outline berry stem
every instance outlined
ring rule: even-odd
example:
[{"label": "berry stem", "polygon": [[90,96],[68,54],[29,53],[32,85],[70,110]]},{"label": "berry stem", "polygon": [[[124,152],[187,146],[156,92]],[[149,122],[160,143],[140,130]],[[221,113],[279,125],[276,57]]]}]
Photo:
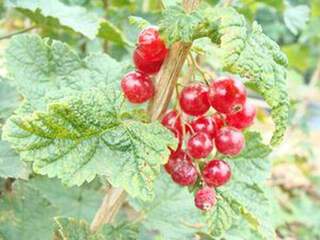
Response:
[{"label": "berry stem", "polygon": [[[178,42],[173,45],[158,74],[155,79],[156,93],[152,102],[149,103],[148,111],[153,121],[161,119],[168,106],[174,90],[179,74],[191,47],[192,43],[186,43]],[[126,198],[126,192],[122,189],[111,187],[106,194],[102,203],[93,220],[90,228],[92,232],[96,232],[103,224],[110,223],[121,207]],[[183,5],[186,12],[190,12],[197,8],[201,0],[184,0]]]}]

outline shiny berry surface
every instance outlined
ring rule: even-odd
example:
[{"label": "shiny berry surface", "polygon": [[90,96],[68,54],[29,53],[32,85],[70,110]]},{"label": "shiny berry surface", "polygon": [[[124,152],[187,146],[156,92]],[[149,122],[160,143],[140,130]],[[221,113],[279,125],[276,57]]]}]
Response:
[{"label": "shiny berry surface", "polygon": [[176,137],[183,134],[183,129],[181,121],[181,118],[176,110],[169,110],[164,116],[161,121],[162,125],[169,129],[170,130],[174,133]]},{"label": "shiny berry surface", "polygon": [[185,161],[187,162],[191,162],[191,161],[190,157],[183,151],[181,150],[175,151],[171,150],[170,149],[171,153],[169,157],[168,161],[164,166],[166,171],[170,174],[171,174],[174,168],[177,164],[177,163]]},{"label": "shiny berry surface", "polygon": [[206,158],[210,154],[213,149],[213,142],[211,138],[207,133],[203,132],[198,132],[189,139],[187,143],[187,149],[190,156],[197,159],[204,158]]},{"label": "shiny berry surface", "polygon": [[163,62],[163,58],[162,60],[154,61],[150,61],[142,52],[137,49],[136,49],[133,54],[133,59],[135,66],[138,70],[147,74],[153,74],[157,73],[160,69]]},{"label": "shiny berry surface", "polygon": [[211,138],[214,138],[216,134],[217,127],[216,126],[215,120],[212,117],[208,116],[202,116],[195,119],[191,122],[189,123],[189,127],[193,128],[192,129],[192,131],[189,128],[189,132],[192,132],[193,131],[194,133],[203,132],[207,133]]},{"label": "shiny berry surface", "polygon": [[246,100],[246,91],[245,87],[240,80],[238,80],[232,77],[225,77],[217,79],[210,84],[210,88],[209,99],[211,106],[221,113],[230,114],[237,111],[240,107],[240,110],[244,104]]},{"label": "shiny berry surface", "polygon": [[200,209],[206,211],[210,210],[216,203],[216,195],[215,190],[209,187],[206,186],[200,189],[196,192],[194,202],[195,202],[195,206]]},{"label": "shiny berry surface", "polygon": [[215,123],[215,125],[217,129],[218,130],[222,128],[224,125],[225,127],[225,117],[224,115],[219,113],[216,113],[212,115],[212,118]]},{"label": "shiny berry surface", "polygon": [[144,59],[148,62],[156,62],[163,61],[167,54],[168,50],[165,43],[161,38],[158,30],[157,27],[152,26],[145,29],[139,34],[138,39],[138,43],[137,50],[142,54]]},{"label": "shiny berry surface", "polygon": [[179,100],[181,108],[186,114],[194,116],[199,116],[204,114],[209,110],[210,106],[208,99],[208,89],[205,85],[199,84],[194,84],[184,88],[181,93],[180,96]]},{"label": "shiny berry surface", "polygon": [[245,140],[242,132],[239,130],[235,128],[231,127],[224,127],[219,130],[219,131],[215,139],[215,143],[217,150],[221,153],[225,155],[233,156],[237,155],[241,152],[245,145]]},{"label": "shiny berry surface", "polygon": [[229,180],[231,176],[231,170],[229,166],[225,161],[221,160],[213,159],[215,160],[212,160],[206,164],[203,170],[203,178],[207,185],[211,187],[218,187],[223,185],[227,183]]},{"label": "shiny berry surface", "polygon": [[121,87],[124,94],[128,101],[132,103],[141,103],[145,102],[153,97],[154,93],[154,87],[152,82],[148,75],[145,74],[140,72],[135,71],[133,72],[129,72],[129,73],[125,75],[121,81]]},{"label": "shiny berry surface", "polygon": [[247,101],[246,102],[243,106],[242,110],[239,111],[235,113],[228,115],[227,114],[226,120],[227,124],[241,130],[242,129],[249,127],[253,122],[255,118],[256,114],[256,110],[255,106],[251,103]]}]

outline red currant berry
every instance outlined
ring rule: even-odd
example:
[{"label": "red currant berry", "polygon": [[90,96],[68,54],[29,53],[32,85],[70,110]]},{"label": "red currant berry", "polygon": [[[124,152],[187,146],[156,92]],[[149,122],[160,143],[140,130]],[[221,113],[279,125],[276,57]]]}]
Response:
[{"label": "red currant berry", "polygon": [[148,59],[142,52],[137,49],[136,49],[133,54],[133,60],[136,67],[139,71],[149,74],[153,74],[157,73],[160,69],[163,62],[163,60],[153,61],[148,61]]},{"label": "red currant berry", "polygon": [[151,26],[142,31],[139,35],[138,38],[138,46],[137,48],[139,52],[143,55],[144,59],[148,62],[157,62],[162,61],[164,60],[166,56],[168,51],[166,47],[165,43],[160,37],[160,35],[157,27]]},{"label": "red currant berry", "polygon": [[208,99],[208,88],[205,86],[201,84],[193,84],[183,89],[180,95],[180,99],[179,100],[181,108],[185,113],[189,115],[196,116],[202,115],[206,113],[209,110],[210,106]]},{"label": "red currant berry", "polygon": [[219,112],[228,114],[232,113],[236,111],[243,106],[246,100],[246,91],[245,87],[242,82],[232,77],[224,77],[216,80],[211,83],[210,88],[209,99],[211,106]]},{"label": "red currant berry", "polygon": [[221,153],[227,155],[233,156],[239,154],[244,147],[245,145],[245,140],[242,132],[239,130],[235,128],[231,127],[224,127],[219,130],[219,131],[215,139],[215,142],[217,150]]},{"label": "red currant berry", "polygon": [[225,124],[225,118],[223,114],[220,113],[216,113],[212,115],[212,118],[214,121],[217,129],[216,134],[218,130],[222,128]]},{"label": "red currant berry", "polygon": [[231,170],[229,166],[225,161],[221,160],[212,160],[206,164],[203,170],[203,176],[204,180],[208,186],[213,187],[218,187],[223,185],[227,183],[229,180],[231,176]]},{"label": "red currant berry", "polygon": [[171,153],[168,163],[165,166],[165,168],[169,174],[171,174],[173,181],[182,186],[187,186],[195,184],[197,180],[198,176],[197,171],[193,164],[191,159],[186,153],[181,150],[179,150],[179,151]]},{"label": "red currant berry", "polygon": [[195,206],[200,209],[206,211],[210,210],[216,203],[216,194],[214,190],[214,189],[207,187],[203,187],[196,192],[194,202],[195,200]]},{"label": "red currant berry", "polygon": [[230,127],[231,126],[241,130],[250,126],[253,122],[256,115],[256,109],[254,105],[247,101],[243,106],[242,110],[239,111],[235,113],[228,115],[227,116],[226,121]]},{"label": "red currant berry", "polygon": [[205,158],[210,154],[213,149],[213,144],[212,140],[208,134],[204,132],[200,132],[198,133],[197,133],[190,138],[187,143],[187,149],[190,156],[197,159],[204,158]]},{"label": "red currant berry", "polygon": [[183,135],[183,130],[181,120],[181,118],[177,112],[178,111],[173,110],[169,110],[163,117],[161,122],[163,126],[170,130],[174,133],[177,138],[178,136],[179,135]]},{"label": "red currant berry", "polygon": [[153,84],[151,80],[148,75],[145,74],[140,72],[135,71],[133,72],[129,72],[129,73],[125,75],[121,81],[121,87],[124,94],[128,101],[132,103],[142,103],[148,100],[153,97],[154,93],[154,89]]},{"label": "red currant berry", "polygon": [[[200,132],[204,132],[208,134],[212,139],[215,137],[217,128],[216,125],[216,124],[213,118],[208,116],[201,116],[192,121],[189,125],[195,133]],[[189,128],[188,131],[190,131],[192,132]]]}]

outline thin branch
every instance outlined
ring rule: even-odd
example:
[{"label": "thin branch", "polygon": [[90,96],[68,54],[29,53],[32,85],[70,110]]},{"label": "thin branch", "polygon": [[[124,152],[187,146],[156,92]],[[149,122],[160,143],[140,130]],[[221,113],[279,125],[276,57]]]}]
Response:
[{"label": "thin branch", "polygon": [[0,41],[6,39],[10,38],[16,35],[24,33],[32,30],[36,28],[36,26],[32,26],[27,28],[14,32],[1,36],[0,37]]}]

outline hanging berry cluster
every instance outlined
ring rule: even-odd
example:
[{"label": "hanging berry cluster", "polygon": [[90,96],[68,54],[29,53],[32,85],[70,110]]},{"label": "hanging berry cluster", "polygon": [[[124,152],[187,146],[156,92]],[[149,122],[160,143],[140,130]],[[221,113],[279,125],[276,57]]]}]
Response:
[{"label": "hanging berry cluster", "polygon": [[[215,147],[217,152],[227,156],[234,156],[239,154],[245,146],[245,140],[242,131],[253,123],[256,113],[256,109],[247,99],[246,89],[241,81],[231,76],[217,78],[209,84],[195,83],[183,88],[179,95],[179,110],[169,110],[164,116],[161,123],[173,133],[179,142],[177,149],[170,149],[171,153],[165,168],[175,182],[182,186],[201,186],[195,194],[195,204],[199,209],[208,210],[217,203],[215,189],[227,183],[231,177],[231,168],[224,160],[214,158],[208,162]],[[137,47],[133,55],[133,60],[137,70],[124,76],[121,82],[121,86],[125,96],[131,103],[144,103],[154,95],[154,87],[150,75],[158,72],[166,56],[168,51],[164,42],[160,37],[158,30],[154,27],[149,27],[139,34]]]},{"label": "hanging berry cluster", "polygon": [[138,37],[138,41],[137,46],[133,54],[133,60],[137,71],[130,72],[124,76],[121,82],[121,87],[124,94],[128,100],[132,103],[143,103],[147,101],[153,97],[154,93],[154,87],[150,75],[157,73],[160,69],[163,62],[168,52],[165,43],[161,38],[157,28],[152,26],[147,28],[140,33]]}]

